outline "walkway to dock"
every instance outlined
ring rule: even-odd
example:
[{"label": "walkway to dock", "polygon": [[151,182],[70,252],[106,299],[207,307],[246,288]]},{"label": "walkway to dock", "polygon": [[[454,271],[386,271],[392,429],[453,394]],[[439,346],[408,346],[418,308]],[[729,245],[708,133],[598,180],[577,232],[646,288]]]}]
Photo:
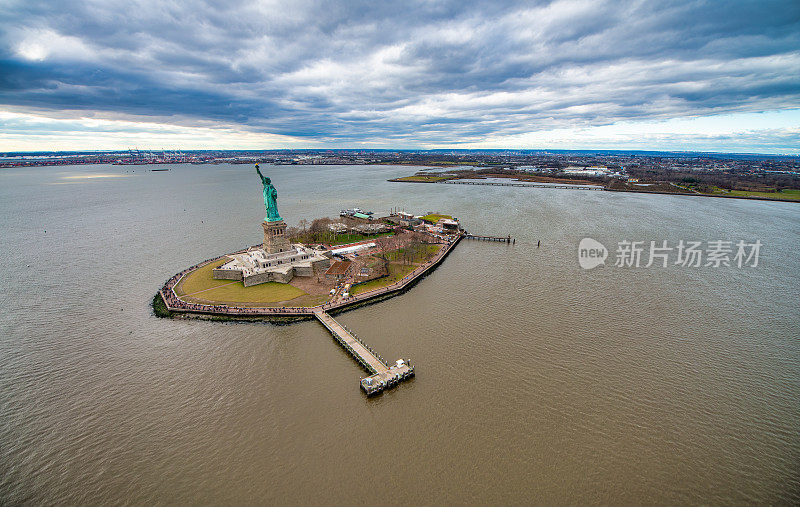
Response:
[{"label": "walkway to dock", "polygon": [[447,184],[474,185],[493,186],[526,187],[564,189],[599,191],[605,190],[602,186],[580,185],[558,184],[532,183],[518,182],[514,183],[492,182],[476,181],[450,180],[445,180],[436,183]]},{"label": "walkway to dock", "polygon": [[205,261],[180,272],[169,279],[159,292],[168,310],[173,312],[246,317],[274,316],[279,317],[315,317],[328,329],[335,338],[371,375],[362,379],[360,383],[363,390],[369,395],[380,393],[385,389],[415,375],[414,367],[404,360],[399,360],[392,364],[387,364],[382,358],[344,326],[334,320],[326,311],[339,310],[354,305],[400,293],[438,266],[464,236],[460,234],[443,242],[441,250],[432,258],[392,284],[358,294],[349,298],[312,307],[247,307],[222,304],[214,305],[185,302],[177,296],[174,289],[183,277],[194,270],[225,257],[221,256]]},{"label": "walkway to dock", "polygon": [[402,359],[389,366],[382,357],[361,341],[349,330],[321,309],[314,309],[314,315],[331,333],[338,342],[368,371],[373,375],[360,380],[360,386],[369,395],[380,393],[388,387],[395,385],[401,381],[414,376],[414,370],[412,366]]}]

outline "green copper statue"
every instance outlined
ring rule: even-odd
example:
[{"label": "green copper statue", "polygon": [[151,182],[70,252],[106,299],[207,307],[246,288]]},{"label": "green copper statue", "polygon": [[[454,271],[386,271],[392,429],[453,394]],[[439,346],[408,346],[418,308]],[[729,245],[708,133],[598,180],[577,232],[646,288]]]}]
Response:
[{"label": "green copper statue", "polygon": [[263,196],[267,214],[265,218],[265,222],[275,222],[282,221],[277,208],[277,192],[275,188],[271,183],[270,178],[264,176],[260,171],[258,164],[256,164],[256,170],[261,179],[263,187]]}]

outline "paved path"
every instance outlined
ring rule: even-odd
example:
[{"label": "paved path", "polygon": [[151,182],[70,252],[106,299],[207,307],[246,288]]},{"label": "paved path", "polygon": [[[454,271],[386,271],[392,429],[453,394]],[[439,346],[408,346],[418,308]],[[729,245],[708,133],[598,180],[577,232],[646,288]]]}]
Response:
[{"label": "paved path", "polygon": [[363,344],[344,327],[325,312],[320,309],[316,309],[313,314],[352,354],[374,374],[387,372],[389,368],[383,360],[379,358],[377,354],[372,351]]}]

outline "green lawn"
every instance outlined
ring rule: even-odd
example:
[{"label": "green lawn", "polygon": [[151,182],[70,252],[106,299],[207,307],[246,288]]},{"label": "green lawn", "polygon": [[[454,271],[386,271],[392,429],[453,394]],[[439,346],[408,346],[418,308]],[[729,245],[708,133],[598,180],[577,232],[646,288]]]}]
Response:
[{"label": "green lawn", "polygon": [[429,214],[421,217],[422,220],[435,224],[441,219],[452,219],[452,216],[448,215],[441,214],[437,214],[433,213],[434,214]]},{"label": "green lawn", "polygon": [[185,277],[178,286],[175,287],[175,292],[179,295],[189,294],[214,287],[222,286],[231,282],[231,280],[216,280],[212,278],[212,270],[217,267],[231,260],[226,257],[218,261],[210,263],[196,270]]},{"label": "green lawn", "polygon": [[[430,244],[426,245],[422,245],[419,252],[411,260],[412,263],[420,263],[425,261],[437,253],[442,246],[438,244]],[[389,252],[386,255],[389,260],[401,262],[403,259],[403,255],[404,249],[403,248]]]},{"label": "green lawn", "polygon": [[276,282],[269,282],[245,288],[241,281],[219,280],[212,278],[212,270],[228,260],[227,258],[220,261],[208,264],[186,276],[175,290],[179,296],[186,296],[191,299],[222,303],[274,303],[291,300],[307,294],[306,292],[289,284],[284,284]]},{"label": "green lawn", "polygon": [[780,200],[785,200],[800,201],[800,190],[782,190],[778,192],[743,191],[739,190],[733,190],[729,191],[715,187],[714,192],[715,195],[726,195],[738,197],[757,197]]},{"label": "green lawn", "polygon": [[275,282],[269,282],[256,285],[249,287],[244,287],[242,283],[237,281],[224,286],[220,286],[204,292],[192,294],[190,297],[204,300],[222,302],[241,303],[274,303],[284,301],[288,301],[307,294],[306,292],[291,285]]},{"label": "green lawn", "polygon": [[354,295],[387,286],[401,279],[413,270],[417,266],[413,265],[404,265],[396,263],[389,263],[389,275],[385,277],[369,281],[355,286],[351,288],[350,293]]},{"label": "green lawn", "polygon": [[800,190],[783,190],[779,192],[768,192],[746,191],[741,191],[733,190],[728,193],[728,195],[736,196],[757,197],[785,200],[800,200]]}]

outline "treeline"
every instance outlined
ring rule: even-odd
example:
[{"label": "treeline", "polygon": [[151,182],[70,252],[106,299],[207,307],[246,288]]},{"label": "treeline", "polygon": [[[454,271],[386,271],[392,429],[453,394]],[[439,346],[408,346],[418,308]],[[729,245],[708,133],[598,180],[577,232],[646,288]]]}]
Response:
[{"label": "treeline", "polygon": [[[286,235],[290,242],[308,244],[338,244],[344,242],[354,242],[377,236],[377,233],[350,231],[341,231],[331,230],[331,224],[346,224],[346,220],[338,219],[333,219],[325,217],[316,219],[310,222],[306,220],[301,220],[298,227],[287,227]],[[381,223],[377,221],[374,223]]]},{"label": "treeline", "polygon": [[[739,172],[732,170],[686,170],[639,165],[641,166],[626,166],[627,177],[637,178],[642,182],[664,182],[687,186],[702,192],[712,192],[715,187],[730,190],[759,191],[780,191],[786,189],[800,189],[800,175],[795,174],[758,172],[759,173]],[[563,180],[572,180],[591,181],[615,187],[625,186],[620,184],[619,179],[606,176],[593,176],[566,174],[560,171],[564,164],[556,160],[547,165],[540,164],[537,166],[552,169],[552,173],[530,173],[509,167],[488,167],[448,171],[460,177],[484,177],[493,175],[527,177],[548,177]],[[430,175],[425,172],[420,172],[416,175]],[[609,169],[617,169],[609,165]]]},{"label": "treeline", "polygon": [[436,241],[428,235],[413,231],[404,231],[403,233],[393,236],[381,238],[377,243],[376,248],[371,252],[373,256],[383,261],[384,266],[388,267],[389,262],[398,262],[404,265],[408,265],[426,260],[431,254],[429,246]]},{"label": "treeline", "polygon": [[338,232],[331,230],[329,226],[334,223],[338,223],[340,221],[325,217],[316,219],[310,222],[304,219],[300,221],[300,227],[288,227],[286,231],[287,236],[291,242],[307,244],[334,243],[343,236],[352,236],[352,234],[345,232]]},{"label": "treeline", "polygon": [[638,178],[642,181],[665,181],[692,187],[702,192],[711,192],[714,186],[728,190],[763,191],[779,191],[785,189],[800,189],[800,179],[797,175],[781,173],[758,173],[754,174],[738,173],[731,171],[684,171],[653,167],[631,167],[626,169],[629,177]]}]

